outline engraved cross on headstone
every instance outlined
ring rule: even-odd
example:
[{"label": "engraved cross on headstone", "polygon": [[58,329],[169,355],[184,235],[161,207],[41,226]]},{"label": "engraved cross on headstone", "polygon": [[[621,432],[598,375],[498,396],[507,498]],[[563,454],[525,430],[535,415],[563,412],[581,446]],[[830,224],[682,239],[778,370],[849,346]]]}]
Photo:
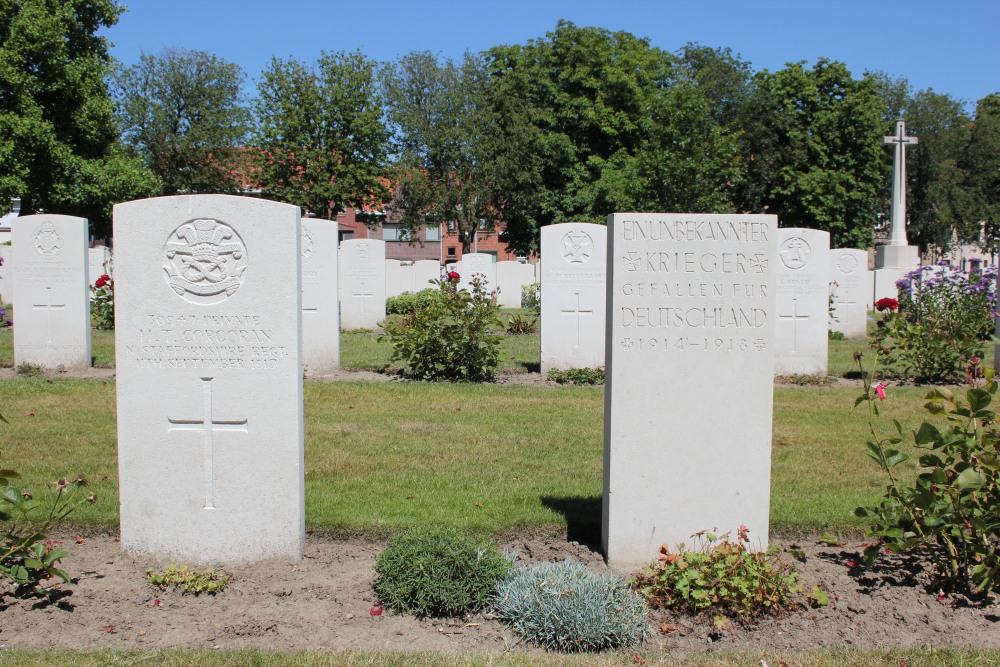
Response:
[{"label": "engraved cross on headstone", "polygon": [[373,292],[366,292],[366,285],[363,281],[360,285],[360,290],[352,293],[352,296],[362,299],[361,304],[361,315],[363,322],[366,316],[365,299],[374,297],[375,296]]},{"label": "engraved cross on headstone", "polygon": [[46,312],[46,330],[48,339],[46,342],[50,344],[53,343],[52,336],[53,329],[51,316],[53,309],[61,309],[65,308],[66,304],[56,304],[52,303],[51,287],[46,287],[46,296],[44,304],[33,303],[32,307],[36,309],[44,309]]},{"label": "engraved cross on headstone", "polygon": [[842,309],[838,307],[837,312],[838,316],[843,314],[844,320],[844,324],[847,325],[850,323],[850,315],[853,308],[857,303],[846,289],[844,297],[836,305],[842,305],[847,307]]},{"label": "engraved cross on headstone", "polygon": [[203,447],[205,480],[205,502],[204,509],[215,509],[214,498],[214,446],[213,433],[217,431],[248,433],[248,420],[217,420],[213,418],[212,383],[213,378],[209,377],[201,379],[203,386],[203,416],[202,420],[192,419],[188,420],[168,418],[168,433],[175,431],[195,431],[202,432],[204,437]]},{"label": "engraved cross on headstone", "polygon": [[582,310],[580,304],[580,291],[574,292],[576,299],[576,304],[574,309],[561,309],[561,313],[565,315],[576,315],[576,322],[577,340],[574,347],[579,348],[581,343],[581,315],[593,315],[594,311],[592,310]]},{"label": "engraved cross on headstone", "polygon": [[906,228],[906,146],[918,144],[918,138],[914,136],[906,136],[906,125],[903,119],[897,120],[896,135],[883,137],[883,143],[894,145],[893,174],[893,181],[891,205],[891,215],[890,246],[908,246]]},{"label": "engraved cross on headstone", "polygon": [[793,342],[792,351],[797,353],[797,329],[799,320],[810,320],[810,315],[799,315],[797,311],[797,298],[792,298],[793,306],[793,313],[790,315],[778,315],[778,320],[791,320],[793,325]]}]

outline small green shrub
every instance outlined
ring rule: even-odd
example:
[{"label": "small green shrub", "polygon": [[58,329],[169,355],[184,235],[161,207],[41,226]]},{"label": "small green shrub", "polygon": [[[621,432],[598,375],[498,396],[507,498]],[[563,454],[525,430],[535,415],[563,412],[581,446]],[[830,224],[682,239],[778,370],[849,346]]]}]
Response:
[{"label": "small green shrub", "polygon": [[431,303],[440,300],[440,290],[433,288],[428,288],[415,293],[405,292],[397,296],[389,297],[386,302],[386,313],[402,315],[420,310],[424,308]]},{"label": "small green shrub", "polygon": [[178,566],[170,563],[164,573],[155,572],[152,568],[146,570],[147,582],[162,590],[174,587],[185,593],[197,595],[204,593],[213,595],[225,589],[229,582],[229,576],[210,570],[200,571],[189,569],[187,565]]},{"label": "small green shrub", "polygon": [[507,332],[513,335],[523,335],[534,334],[538,332],[537,324],[537,320],[525,318],[518,314],[511,314],[508,318]]},{"label": "small green shrub", "polygon": [[603,385],[605,381],[605,370],[601,367],[595,368],[574,368],[565,370],[553,369],[549,370],[547,378],[561,384],[586,385]]},{"label": "small green shrub", "polygon": [[521,289],[521,307],[530,311],[536,318],[540,318],[541,310],[540,283],[536,282],[529,285],[523,285]]},{"label": "small green shrub", "polygon": [[568,561],[540,564],[517,569],[499,585],[491,608],[500,619],[529,641],[548,650],[567,652],[593,652],[632,646],[646,640],[648,625],[648,610],[644,600],[631,589],[626,581],[613,575],[602,575],[590,572],[578,563]]},{"label": "small green shrub", "polygon": [[91,288],[92,293],[91,306],[91,323],[97,329],[114,330],[114,283],[108,274],[99,276]]},{"label": "small green shrub", "polygon": [[841,341],[846,340],[846,336],[843,332],[839,331],[829,330],[829,340],[836,341]]},{"label": "small green shrub", "polygon": [[902,481],[894,469],[911,458],[896,447],[903,441],[902,427],[895,421],[895,435],[881,438],[874,424],[879,414],[878,403],[885,395],[885,384],[866,382],[865,392],[855,403],[868,402],[870,434],[867,455],[878,464],[888,480],[885,495],[877,505],[858,508],[855,513],[872,521],[868,534],[879,541],[865,549],[865,560],[872,563],[883,547],[893,553],[918,550],[929,558],[940,588],[985,598],[1000,588],[1000,436],[992,403],[999,386],[994,379],[982,385],[978,358],[965,368],[973,385],[963,395],[946,388],[935,388],[927,394],[925,408],[930,414],[942,417],[948,422],[943,429],[925,421],[913,434],[915,447],[925,452],[918,458],[922,470],[913,483]]},{"label": "small green shrub", "polygon": [[510,560],[502,554],[491,540],[479,540],[459,536],[449,531],[437,529],[420,529],[399,535],[392,540],[378,557],[375,566],[376,577],[373,588],[380,601],[386,606],[400,613],[412,614],[418,617],[459,617],[487,607],[490,595],[512,567]]},{"label": "small green shrub", "polygon": [[676,554],[666,545],[661,547],[657,562],[636,575],[636,587],[653,608],[664,608],[690,614],[708,613],[750,620],[766,615],[777,615],[798,605],[794,599],[800,588],[798,573],[780,561],[776,554],[748,551],[749,539],[745,528],[741,528],[736,542],[729,541],[728,534],[717,537],[709,532],[696,535],[708,542],[706,548],[696,551],[685,551],[682,546]]},{"label": "small green shrub", "polygon": [[494,297],[486,292],[484,282],[478,276],[471,281],[471,292],[458,288],[459,274],[451,272],[446,280],[433,282],[438,285],[440,297],[419,310],[404,315],[399,321],[386,323],[380,341],[388,338],[392,345],[391,361],[402,361],[407,375],[415,379],[478,382],[492,380],[499,362],[499,348],[502,338],[496,333],[502,326],[498,316],[499,309]]},{"label": "small green shrub", "polygon": [[4,308],[0,306],[0,328],[6,328],[12,326],[12,321],[9,312]]}]

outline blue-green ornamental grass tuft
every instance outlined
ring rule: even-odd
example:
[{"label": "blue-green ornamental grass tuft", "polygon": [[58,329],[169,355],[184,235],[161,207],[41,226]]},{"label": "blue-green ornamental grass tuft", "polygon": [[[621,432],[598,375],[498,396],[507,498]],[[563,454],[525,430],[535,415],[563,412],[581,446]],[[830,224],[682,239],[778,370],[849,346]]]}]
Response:
[{"label": "blue-green ornamental grass tuft", "polygon": [[490,595],[512,567],[511,561],[500,552],[492,540],[463,537],[442,529],[430,528],[411,531],[393,538],[375,563],[376,578],[373,585],[374,591],[383,604],[396,612],[412,614],[418,617],[460,617],[487,607]]},{"label": "blue-green ornamental grass tuft", "polygon": [[499,585],[491,606],[497,617],[529,641],[548,650],[564,652],[593,652],[635,645],[646,639],[648,630],[648,609],[643,599],[632,590],[625,580],[610,574],[602,575],[591,572],[578,563],[567,560],[555,563],[544,563],[517,569]]}]

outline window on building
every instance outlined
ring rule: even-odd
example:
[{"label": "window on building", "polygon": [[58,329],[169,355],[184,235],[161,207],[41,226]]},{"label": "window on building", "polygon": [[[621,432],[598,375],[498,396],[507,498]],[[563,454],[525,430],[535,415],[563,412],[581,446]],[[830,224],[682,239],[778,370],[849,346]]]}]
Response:
[{"label": "window on building", "polygon": [[354,237],[354,230],[338,230],[338,243],[348,240],[352,240]]},{"label": "window on building", "polygon": [[448,247],[447,250],[447,257],[450,258],[455,258],[456,256],[456,247]]},{"label": "window on building", "polygon": [[440,241],[441,236],[440,233],[440,226],[435,224],[431,224],[425,227],[425,241]]},{"label": "window on building", "polygon": [[399,224],[393,223],[386,223],[382,225],[382,239],[387,242],[392,241],[396,241],[407,242],[415,238],[412,231],[405,228],[401,228]]},{"label": "window on building", "polygon": [[454,221],[448,221],[447,224],[447,229],[449,233],[452,233],[456,231],[456,222]]}]

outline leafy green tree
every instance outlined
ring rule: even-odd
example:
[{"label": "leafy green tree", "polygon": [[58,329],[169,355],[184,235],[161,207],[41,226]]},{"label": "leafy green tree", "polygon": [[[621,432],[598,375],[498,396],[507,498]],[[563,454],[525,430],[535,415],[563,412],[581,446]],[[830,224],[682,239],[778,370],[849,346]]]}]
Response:
[{"label": "leafy green tree", "polygon": [[738,154],[737,135],[716,122],[710,102],[704,98],[693,81],[679,80],[652,100],[649,113],[642,121],[642,132],[646,139],[632,154],[617,152],[592,188],[584,190],[593,192],[592,200],[597,211],[672,211],[729,212],[735,183],[741,178],[741,160]]},{"label": "leafy green tree", "polygon": [[8,209],[11,197],[20,197],[22,216],[40,211],[87,216],[99,234],[107,229],[110,206],[115,200],[146,196],[155,182],[138,161],[127,158],[116,147],[117,130],[105,79],[110,69],[107,39],[96,34],[100,28],[114,26],[123,8],[112,0],[0,0],[0,209]]},{"label": "leafy green tree", "polygon": [[969,176],[969,185],[975,199],[976,220],[985,222],[985,235],[984,250],[994,253],[1000,240],[1000,91],[986,96],[977,103],[974,122],[971,128],[968,147],[960,161]]},{"label": "leafy green tree", "polygon": [[246,75],[239,66],[202,51],[167,50],[158,56],[142,54],[139,63],[119,70],[114,78],[113,90],[124,144],[131,148],[161,180],[163,194],[237,192],[244,188],[240,166],[243,155],[239,148],[245,143],[251,116],[240,91]]},{"label": "leafy green tree", "polygon": [[392,217],[413,230],[429,222],[453,225],[466,252],[471,248],[479,230],[504,227],[503,238],[510,247],[529,249],[534,237],[534,195],[539,181],[533,147],[538,134],[526,121],[525,109],[519,100],[502,95],[491,85],[484,60],[468,53],[460,64],[427,52],[414,52],[386,66],[381,73],[389,122],[394,132],[398,172],[396,195],[389,209]]},{"label": "leafy green tree", "polygon": [[538,135],[534,153],[540,162],[541,187],[538,192],[536,222],[540,225],[568,221],[605,221],[608,201],[620,200],[624,185],[622,172],[647,140],[645,120],[653,109],[655,99],[669,84],[676,58],[629,33],[579,27],[561,20],[554,31],[524,45],[495,47],[487,52],[492,83],[503,95],[523,101],[528,118]]},{"label": "leafy green tree", "polygon": [[872,242],[879,205],[878,193],[882,178],[883,106],[872,79],[854,79],[842,63],[821,59],[809,70],[802,61],[775,72],[764,70],[755,75],[745,117],[745,130],[740,147],[748,162],[744,180],[738,189],[737,206],[741,210],[775,213],[783,226],[798,226],[830,231],[832,247],[868,247]]},{"label": "leafy green tree", "polygon": [[916,93],[908,100],[904,113],[908,133],[919,137],[919,143],[907,152],[907,229],[909,241],[925,250],[947,250],[956,242],[978,242],[981,228],[976,209],[976,199],[970,185],[968,172],[963,168],[962,157],[969,145],[971,120],[965,112],[962,103],[948,96],[927,90]]},{"label": "leafy green tree", "polygon": [[359,52],[322,53],[315,65],[274,58],[262,75],[255,104],[256,128],[254,136],[255,161],[260,171],[257,177],[264,194],[275,199],[297,205],[316,216],[330,219],[348,207],[380,209],[389,199],[388,143],[389,135],[382,118],[382,103],[378,88],[376,63]]},{"label": "leafy green tree", "polygon": [[699,92],[709,103],[711,116],[720,124],[731,129],[740,129],[746,105],[750,95],[753,72],[750,63],[742,60],[737,53],[735,56],[729,48],[714,48],[700,45],[696,43],[689,43],[678,51],[679,66],[696,85]]}]

